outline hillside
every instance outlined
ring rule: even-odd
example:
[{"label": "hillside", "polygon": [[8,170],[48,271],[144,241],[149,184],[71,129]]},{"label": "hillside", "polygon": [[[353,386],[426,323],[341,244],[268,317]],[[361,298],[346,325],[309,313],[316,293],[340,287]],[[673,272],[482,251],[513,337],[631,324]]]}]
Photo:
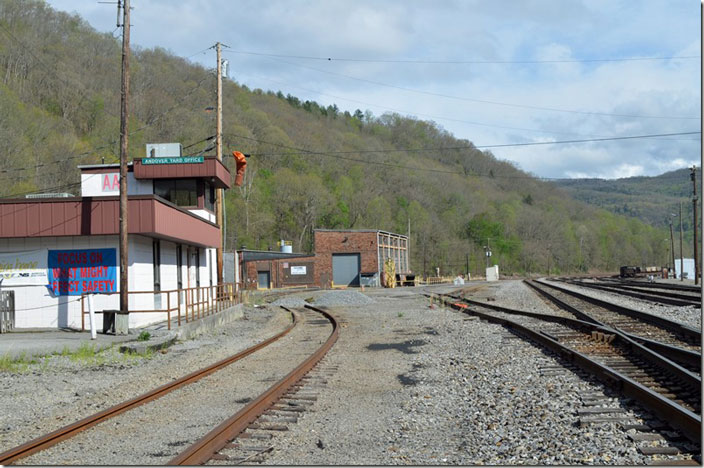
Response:
[{"label": "hillside", "polygon": [[[613,180],[595,179],[563,179],[552,182],[567,191],[573,198],[620,215],[634,217],[648,224],[669,229],[669,222],[673,221],[673,229],[677,237],[680,225],[679,216],[680,202],[682,206],[682,223],[685,246],[685,256],[692,256],[692,250],[692,184],[689,169],[681,169],[653,177],[632,177]],[[697,193],[701,200],[701,172],[697,167]],[[701,219],[698,223],[701,230]]]},{"label": "hillside", "polygon": [[[470,141],[456,138],[434,123],[394,114],[375,116],[366,111],[342,112],[334,105],[325,107],[276,90],[249,89],[227,79],[223,85],[225,155],[235,149],[250,154],[244,185],[226,193],[226,250],[236,248],[267,249],[280,239],[293,240],[294,251],[311,251],[312,228],[369,228],[405,233],[411,224],[411,265],[414,271],[464,272],[467,254],[472,274],[483,272],[485,246],[488,242],[503,273],[614,271],[622,264],[662,264],[670,247],[663,241],[665,230],[573,200],[564,189],[538,180],[487,152],[477,150]],[[20,197],[33,192],[76,192],[79,180],[76,165],[118,161],[120,42],[109,34],[98,34],[80,18],[54,11],[39,1],[0,0],[0,116],[0,197]],[[129,137],[130,157],[143,157],[146,142],[181,142],[189,154],[213,154],[214,115],[205,109],[214,105],[215,78],[213,72],[162,50],[132,49]]]}]

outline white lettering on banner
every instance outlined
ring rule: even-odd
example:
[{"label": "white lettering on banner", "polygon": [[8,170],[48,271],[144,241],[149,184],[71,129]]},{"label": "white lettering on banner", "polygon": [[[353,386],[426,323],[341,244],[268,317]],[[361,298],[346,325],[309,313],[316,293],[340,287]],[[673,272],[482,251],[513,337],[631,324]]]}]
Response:
[{"label": "white lettering on banner", "polygon": [[290,271],[292,276],[293,275],[306,275],[307,270],[307,266],[291,266]]},{"label": "white lettering on banner", "polygon": [[23,251],[4,253],[0,253],[0,279],[2,279],[2,286],[33,285],[44,285],[48,284],[47,268],[47,249],[39,249],[41,250]]}]

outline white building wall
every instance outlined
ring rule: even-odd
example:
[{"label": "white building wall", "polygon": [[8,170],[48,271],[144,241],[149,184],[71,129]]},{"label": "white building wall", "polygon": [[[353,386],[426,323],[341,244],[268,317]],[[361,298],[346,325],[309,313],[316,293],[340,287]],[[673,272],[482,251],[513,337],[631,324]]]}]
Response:
[{"label": "white building wall", "polygon": [[[81,328],[81,305],[80,296],[52,296],[48,288],[42,285],[4,287],[3,290],[15,290],[15,328]],[[0,252],[11,252],[41,249],[56,250],[64,250],[98,248],[115,248],[117,255],[116,277],[117,283],[116,288],[119,292],[119,236],[72,236],[66,237],[26,238],[18,239],[0,239]],[[154,283],[152,259],[152,238],[134,235],[129,238],[129,269],[128,283],[131,291],[154,291]],[[163,291],[177,289],[175,244],[161,240],[161,278]],[[167,302],[164,293],[162,306],[155,307],[155,299],[152,293],[130,294],[129,307],[131,311],[166,308]],[[165,320],[167,313],[130,313],[129,327],[138,327]],[[98,294],[94,296],[94,307],[96,311],[119,309],[119,294]],[[207,271],[201,257],[201,285],[207,285]],[[96,314],[96,329],[102,329],[102,314]],[[85,327],[89,329],[89,316],[85,315]],[[176,293],[171,293],[171,301],[176,302]],[[88,304],[86,300],[84,311],[88,312]],[[185,276],[185,253],[183,270]]]},{"label": "white building wall", "polygon": [[[686,274],[688,279],[694,279],[695,271],[695,266],[693,258],[684,258],[683,261],[684,271]],[[680,268],[681,264],[681,259],[677,258],[675,260],[675,264],[676,278],[681,278],[681,273],[682,273]]]},{"label": "white building wall", "polygon": [[214,223],[216,222],[216,218],[215,214],[207,210],[201,209],[190,209],[188,211],[202,218]]}]

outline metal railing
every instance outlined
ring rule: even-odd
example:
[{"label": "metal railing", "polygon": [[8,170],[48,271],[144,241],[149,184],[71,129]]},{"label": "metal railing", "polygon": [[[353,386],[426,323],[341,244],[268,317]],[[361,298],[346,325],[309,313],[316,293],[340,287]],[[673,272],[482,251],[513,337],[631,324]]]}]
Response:
[{"label": "metal railing", "polygon": [[[167,327],[170,331],[172,318],[175,314],[177,326],[181,326],[183,320],[186,323],[214,314],[241,302],[241,293],[236,292],[234,283],[223,283],[218,285],[202,287],[197,287],[163,291],[128,291],[128,299],[150,294],[154,299],[152,309],[129,308],[129,314],[146,313],[167,313]],[[85,330],[85,315],[89,313],[86,304],[87,294],[81,294],[81,322],[82,330]],[[119,295],[119,291],[114,293],[100,294],[100,296],[110,296]]]},{"label": "metal railing", "polygon": [[15,323],[15,302],[14,291],[10,290],[11,291],[0,291],[0,333],[5,333],[14,329]]}]

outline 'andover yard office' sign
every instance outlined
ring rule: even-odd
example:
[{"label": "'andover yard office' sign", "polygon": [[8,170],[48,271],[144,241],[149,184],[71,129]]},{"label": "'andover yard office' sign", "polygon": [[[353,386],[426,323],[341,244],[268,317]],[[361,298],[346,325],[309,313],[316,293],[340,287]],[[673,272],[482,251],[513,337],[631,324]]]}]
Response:
[{"label": "'andover yard office' sign", "polygon": [[204,156],[193,156],[191,157],[163,157],[143,158],[141,161],[142,165],[151,165],[174,164],[199,164],[204,162]]},{"label": "'andover yard office' sign", "polygon": [[116,255],[116,248],[106,248],[102,249],[56,250],[48,250],[48,269],[49,289],[56,295],[80,295],[86,293],[108,293],[117,292]]}]

